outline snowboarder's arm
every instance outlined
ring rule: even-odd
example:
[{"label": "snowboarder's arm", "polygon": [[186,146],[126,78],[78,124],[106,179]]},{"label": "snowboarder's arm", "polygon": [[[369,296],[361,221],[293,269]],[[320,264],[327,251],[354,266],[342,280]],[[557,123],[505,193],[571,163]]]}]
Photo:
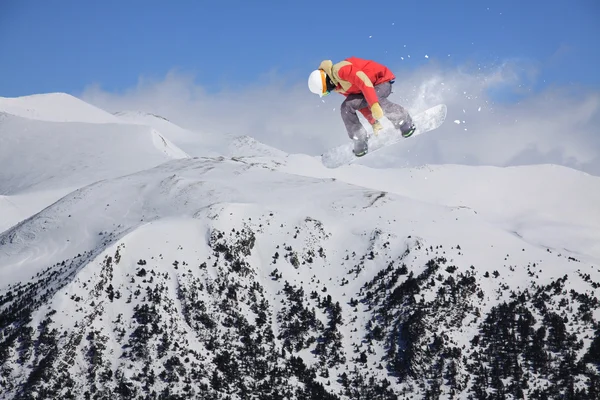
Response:
[{"label": "snowboarder's arm", "polygon": [[370,108],[368,107],[366,107],[359,110],[363,116],[367,119],[370,124],[374,124],[376,121],[372,114]]},{"label": "snowboarder's arm", "polygon": [[373,84],[366,74],[361,70],[356,68],[352,64],[341,67],[338,74],[341,79],[349,82],[357,87],[362,92],[370,107],[375,103],[378,102],[378,98],[374,88]]}]

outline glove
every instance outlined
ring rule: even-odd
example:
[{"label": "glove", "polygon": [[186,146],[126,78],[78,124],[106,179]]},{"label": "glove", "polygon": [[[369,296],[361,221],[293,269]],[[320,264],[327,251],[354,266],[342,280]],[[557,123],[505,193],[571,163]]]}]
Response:
[{"label": "glove", "polygon": [[377,102],[371,106],[371,112],[373,116],[376,120],[383,118],[383,111],[379,103]]},{"label": "glove", "polygon": [[382,129],[383,131],[383,127],[379,121],[376,121],[376,122],[372,124],[373,132],[376,136]]}]

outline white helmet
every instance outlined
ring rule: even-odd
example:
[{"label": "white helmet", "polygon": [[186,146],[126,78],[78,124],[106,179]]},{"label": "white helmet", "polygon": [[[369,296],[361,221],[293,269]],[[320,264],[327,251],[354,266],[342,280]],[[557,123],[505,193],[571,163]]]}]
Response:
[{"label": "white helmet", "polygon": [[326,81],[327,77],[324,71],[320,69],[316,69],[309,76],[308,80],[308,84],[309,90],[313,93],[318,95],[322,97],[328,94]]}]

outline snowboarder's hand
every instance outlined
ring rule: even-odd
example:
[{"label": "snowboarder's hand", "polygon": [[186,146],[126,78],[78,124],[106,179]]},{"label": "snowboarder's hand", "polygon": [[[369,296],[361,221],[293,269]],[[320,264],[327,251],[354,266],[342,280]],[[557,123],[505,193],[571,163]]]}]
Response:
[{"label": "snowboarder's hand", "polygon": [[379,121],[376,121],[376,122],[372,124],[373,132],[376,136],[383,128],[383,127]]},{"label": "snowboarder's hand", "polygon": [[371,112],[373,116],[376,120],[383,118],[383,111],[379,103],[377,102],[371,106]]}]

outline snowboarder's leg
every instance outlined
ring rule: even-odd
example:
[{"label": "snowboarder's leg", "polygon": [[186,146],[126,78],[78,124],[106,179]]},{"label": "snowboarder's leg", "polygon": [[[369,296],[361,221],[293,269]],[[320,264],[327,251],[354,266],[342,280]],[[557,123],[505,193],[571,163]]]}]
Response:
[{"label": "snowboarder's leg", "polygon": [[345,125],[348,135],[354,142],[354,151],[355,155],[360,156],[365,155],[368,149],[367,142],[367,132],[359,119],[357,112],[361,109],[368,106],[364,96],[357,94],[353,95],[349,95],[343,102],[340,108],[342,119]]},{"label": "snowboarder's leg", "polygon": [[406,109],[400,105],[392,102],[387,97],[392,93],[392,85],[390,82],[386,82],[376,86],[375,89],[379,98],[379,101],[385,115],[395,128],[401,131],[403,137],[409,137],[414,132],[415,128],[413,124],[412,118]]},{"label": "snowboarder's leg", "polygon": [[[341,105],[341,113],[348,135],[354,142],[354,153],[358,156],[365,155],[368,149],[367,140],[367,133],[364,127],[360,121],[357,112],[364,110],[368,110],[368,103],[362,94],[354,94],[348,96]],[[403,137],[407,137],[411,136],[415,129],[411,116],[405,108],[398,104],[394,103],[386,98],[392,93],[392,84],[389,82],[385,82],[374,87],[385,116],[390,120],[395,128],[401,131]],[[370,110],[362,114],[370,114]]]},{"label": "snowboarder's leg", "polygon": [[357,94],[353,94],[346,97],[346,98],[342,103],[340,108],[342,119],[345,125],[349,137],[354,140],[357,139],[366,138],[367,133],[359,119],[357,111],[368,106],[368,105],[363,95]]}]

